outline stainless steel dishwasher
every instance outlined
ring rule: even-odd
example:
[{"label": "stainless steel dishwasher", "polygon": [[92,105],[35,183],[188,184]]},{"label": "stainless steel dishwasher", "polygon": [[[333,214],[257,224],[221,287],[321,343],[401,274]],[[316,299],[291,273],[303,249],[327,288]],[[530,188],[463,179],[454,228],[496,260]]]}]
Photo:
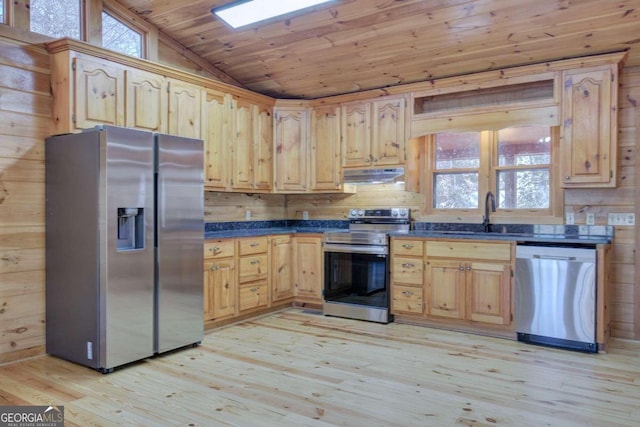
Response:
[{"label": "stainless steel dishwasher", "polygon": [[558,347],[587,352],[597,352],[596,334],[596,247],[566,247],[535,245],[518,245],[516,249],[516,294],[515,320],[518,340],[538,344]]}]

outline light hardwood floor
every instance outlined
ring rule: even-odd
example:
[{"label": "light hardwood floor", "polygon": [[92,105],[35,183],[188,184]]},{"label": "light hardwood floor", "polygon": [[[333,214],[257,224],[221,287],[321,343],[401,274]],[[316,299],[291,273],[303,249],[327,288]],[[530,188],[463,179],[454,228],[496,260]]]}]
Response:
[{"label": "light hardwood floor", "polygon": [[529,345],[507,340],[392,323],[387,325],[327,317],[298,309],[291,309],[206,333],[203,345],[136,363],[106,375],[47,355],[0,367],[0,405],[65,405],[66,426],[225,426],[322,426],[333,425],[364,426],[625,426],[640,425],[640,343],[615,340],[607,354],[591,355]]}]

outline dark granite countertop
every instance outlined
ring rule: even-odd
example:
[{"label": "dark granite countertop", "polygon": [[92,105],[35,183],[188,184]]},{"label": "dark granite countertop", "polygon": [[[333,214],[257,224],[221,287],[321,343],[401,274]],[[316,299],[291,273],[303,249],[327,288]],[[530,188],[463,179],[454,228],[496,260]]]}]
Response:
[{"label": "dark granite countertop", "polygon": [[584,244],[590,245],[611,243],[611,236],[585,235],[561,234],[512,233],[508,232],[504,233],[493,232],[489,233],[482,232],[460,231],[415,230],[408,233],[392,233],[391,236],[396,237],[408,236],[412,237],[474,240],[513,241],[527,243],[542,243],[575,244],[577,245]]},{"label": "dark granite countertop", "polygon": [[[439,223],[430,223],[416,222],[412,224],[412,230],[408,233],[391,233],[393,237],[407,236],[411,237],[511,241],[527,243],[586,245],[605,244],[611,243],[613,236],[613,226],[544,225],[512,224],[504,225],[496,224],[492,225],[492,232],[484,232],[481,224]],[[253,221],[206,223],[204,237],[206,239],[245,237],[284,234],[317,234],[332,231],[347,231],[349,222],[345,220],[279,220],[275,221]]]}]

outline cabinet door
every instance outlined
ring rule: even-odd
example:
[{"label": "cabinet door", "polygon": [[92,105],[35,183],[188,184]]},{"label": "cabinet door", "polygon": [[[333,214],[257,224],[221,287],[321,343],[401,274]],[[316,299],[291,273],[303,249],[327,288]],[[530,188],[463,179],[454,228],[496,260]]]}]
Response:
[{"label": "cabinet door", "polygon": [[406,158],[405,153],[406,145],[405,98],[394,98],[396,99],[379,100],[373,102],[373,116],[371,146],[372,163],[377,166],[404,165]]},{"label": "cabinet door", "polygon": [[270,251],[270,269],[272,302],[276,302],[285,299],[293,297],[293,281],[291,265],[292,255],[292,240],[291,236],[279,236],[271,238]]},{"label": "cabinet door", "polygon": [[321,237],[294,237],[294,257],[293,266],[295,285],[295,297],[305,300],[311,300],[319,302],[322,300],[322,262],[321,241]]},{"label": "cabinet door", "polygon": [[448,260],[427,260],[427,293],[426,302],[427,304],[426,313],[430,315],[457,319],[465,319],[465,286],[466,268],[463,262]]},{"label": "cabinet door", "polygon": [[124,68],[109,62],[82,58],[75,58],[72,66],[74,75],[75,102],[74,121],[76,129],[86,129],[101,125],[124,126],[125,92],[124,87],[125,77]]},{"label": "cabinet door", "polygon": [[393,314],[403,313],[404,314],[417,315],[421,316],[423,312],[423,288],[398,285],[394,284],[392,288],[392,298],[391,309]]},{"label": "cabinet door", "polygon": [[138,70],[132,69],[126,71],[126,109],[125,126],[154,132],[167,133],[168,109],[168,102],[167,81],[164,76]]},{"label": "cabinet door", "polygon": [[366,102],[364,103],[348,104],[341,107],[342,137],[342,165],[345,167],[367,167],[371,165],[372,156],[371,153],[371,103]]},{"label": "cabinet door", "polygon": [[237,285],[235,273],[235,264],[232,258],[205,261],[204,266],[204,290],[205,294],[204,303],[205,320],[217,319],[234,315],[236,310],[236,299]]},{"label": "cabinet door", "polygon": [[204,89],[198,86],[185,82],[173,79],[168,79],[169,85],[169,104],[168,133],[174,135],[190,138],[200,139],[202,134],[201,123],[201,117],[203,109],[203,95]]},{"label": "cabinet door", "polygon": [[305,191],[307,187],[307,166],[308,126],[308,111],[304,109],[276,109],[275,136],[275,146],[276,166],[275,174],[276,189],[280,191]]},{"label": "cabinet door", "polygon": [[253,189],[253,141],[254,135],[253,118],[253,105],[243,100],[238,100],[234,102],[233,108],[235,120],[235,133],[233,141],[233,150],[232,189],[247,190]]},{"label": "cabinet door", "polygon": [[615,186],[617,122],[617,65],[563,71],[564,89],[562,103],[561,173],[563,187]]},{"label": "cabinet door", "polygon": [[229,105],[229,96],[221,92],[211,90],[207,90],[204,114],[204,136],[204,159],[205,187],[208,189],[215,189],[224,190],[229,187],[231,168],[229,164],[231,159],[231,137],[233,129],[231,111]]},{"label": "cabinet door", "polygon": [[467,310],[469,319],[473,321],[501,325],[508,325],[511,321],[511,307],[510,264],[479,262],[468,262],[467,267]]},{"label": "cabinet door", "polygon": [[254,119],[255,125],[254,130],[255,134],[254,141],[254,172],[253,174],[254,188],[262,190],[269,190],[273,188],[273,171],[274,167],[273,160],[273,116],[271,106],[257,105],[254,108]]},{"label": "cabinet door", "polygon": [[340,115],[340,109],[336,106],[314,108],[312,113],[311,136],[310,169],[311,180],[310,185],[312,191],[335,190],[341,188],[342,176],[341,170]]}]

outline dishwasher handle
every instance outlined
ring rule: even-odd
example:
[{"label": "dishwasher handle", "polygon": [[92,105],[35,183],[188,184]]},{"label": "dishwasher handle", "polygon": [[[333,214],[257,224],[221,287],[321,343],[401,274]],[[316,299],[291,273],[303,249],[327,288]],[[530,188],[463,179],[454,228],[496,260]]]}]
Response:
[{"label": "dishwasher handle", "polygon": [[571,256],[563,256],[543,255],[536,255],[533,255],[533,258],[538,259],[557,260],[560,261],[574,261],[578,258]]}]

